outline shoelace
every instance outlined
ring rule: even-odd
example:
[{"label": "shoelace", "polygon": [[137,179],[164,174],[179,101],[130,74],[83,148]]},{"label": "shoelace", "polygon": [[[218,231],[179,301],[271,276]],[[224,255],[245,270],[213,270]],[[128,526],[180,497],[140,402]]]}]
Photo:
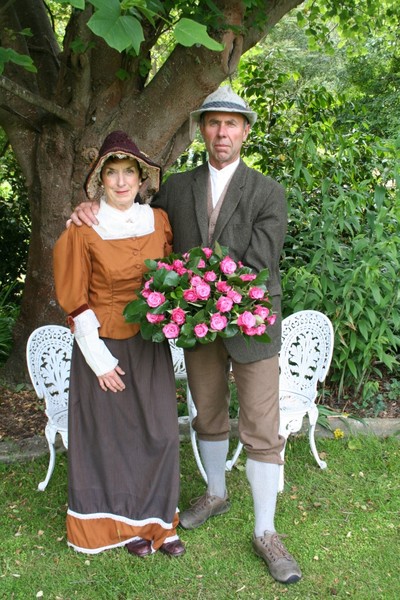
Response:
[{"label": "shoelace", "polygon": [[280,537],[287,537],[286,535],[274,533],[267,541],[265,537],[262,538],[262,544],[269,552],[273,560],[278,560],[279,558],[283,558],[290,559],[291,556],[282,543]]},{"label": "shoelace", "polygon": [[206,494],[195,498],[190,501],[190,504],[193,510],[196,512],[208,506],[210,503],[212,496],[211,496],[206,493]]}]

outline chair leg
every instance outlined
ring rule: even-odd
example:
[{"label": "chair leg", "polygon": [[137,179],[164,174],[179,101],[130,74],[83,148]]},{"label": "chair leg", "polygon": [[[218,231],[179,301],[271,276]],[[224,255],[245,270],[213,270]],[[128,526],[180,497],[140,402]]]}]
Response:
[{"label": "chair leg", "polygon": [[[284,490],[284,461],[283,463],[280,467],[279,480],[278,488],[278,492],[283,492]],[[285,459],[285,454],[287,439],[285,436],[285,443],[283,448],[281,452],[281,458],[283,462]],[[282,436],[282,432],[280,432],[281,434]]]},{"label": "chair leg", "polygon": [[232,457],[232,458],[227,460],[226,463],[225,470],[227,471],[231,471],[236,463],[243,448],[243,444],[239,441],[233,456]]},{"label": "chair leg", "polygon": [[315,438],[315,430],[318,417],[318,406],[313,406],[308,413],[309,423],[309,442],[312,453],[317,463],[321,469],[327,468],[327,463],[320,458],[316,447]]},{"label": "chair leg", "polygon": [[187,385],[187,399],[189,419],[190,431],[190,435],[191,443],[196,463],[201,474],[205,482],[208,483],[208,479],[203,465],[201,459],[198,447],[196,431],[192,428],[192,422],[197,413],[189,387]]},{"label": "chair leg", "polygon": [[38,491],[44,491],[52,475],[54,469],[55,463],[56,451],[55,453],[54,441],[51,440],[46,433],[50,454],[49,463],[47,473],[44,481],[40,482],[38,485]]},{"label": "chair leg", "polygon": [[208,483],[208,479],[204,468],[201,459],[198,447],[197,439],[197,435],[194,429],[190,426],[190,434],[192,447],[197,466],[205,482]]}]

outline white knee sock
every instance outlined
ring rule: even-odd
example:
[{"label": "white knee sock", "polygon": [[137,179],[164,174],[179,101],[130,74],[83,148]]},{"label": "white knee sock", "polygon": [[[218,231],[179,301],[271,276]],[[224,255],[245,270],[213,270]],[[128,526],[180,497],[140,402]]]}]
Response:
[{"label": "white knee sock", "polygon": [[204,468],[206,472],[208,480],[208,486],[207,490],[210,495],[215,495],[222,498],[226,495],[225,468],[229,446],[229,440],[217,441],[209,441],[199,440],[199,448]]},{"label": "white knee sock", "polygon": [[263,536],[265,531],[275,532],[274,520],[279,482],[280,465],[262,462],[251,459],[247,459],[246,466],[246,474],[251,487],[254,505],[255,519],[255,533],[256,537]]}]

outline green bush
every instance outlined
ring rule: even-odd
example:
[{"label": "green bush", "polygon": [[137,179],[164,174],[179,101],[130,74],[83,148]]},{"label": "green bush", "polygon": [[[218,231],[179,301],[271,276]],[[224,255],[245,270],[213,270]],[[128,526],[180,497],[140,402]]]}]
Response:
[{"label": "green bush", "polygon": [[0,288],[12,289],[8,293],[9,299],[18,303],[21,295],[26,270],[30,233],[30,216],[28,199],[23,177],[11,149],[6,148],[0,157],[0,252],[2,259],[0,263]]},{"label": "green bush", "polygon": [[17,305],[9,300],[14,286],[13,285],[0,291],[0,364],[4,363],[8,357],[12,344],[12,330],[18,315],[19,309]]},{"label": "green bush", "polygon": [[324,312],[332,320],[335,331],[335,347],[330,380],[339,398],[346,394],[372,401],[377,392],[377,380],[397,365],[400,346],[400,262],[398,250],[400,242],[400,174],[398,161],[400,140],[385,140],[371,134],[366,115],[361,129],[356,129],[342,117],[350,113],[349,100],[320,86],[296,89],[289,75],[276,72],[270,62],[253,59],[246,63],[241,72],[240,81],[253,107],[263,118],[255,125],[246,150],[249,159],[256,168],[282,182],[288,193],[289,209],[289,224],[282,264],[284,315],[303,309],[315,309]]}]

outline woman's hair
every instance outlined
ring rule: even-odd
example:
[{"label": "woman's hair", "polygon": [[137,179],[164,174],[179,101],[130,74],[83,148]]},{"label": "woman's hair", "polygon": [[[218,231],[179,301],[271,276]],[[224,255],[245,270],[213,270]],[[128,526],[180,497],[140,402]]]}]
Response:
[{"label": "woman's hair", "polygon": [[111,156],[106,159],[106,160],[102,166],[99,176],[100,181],[102,181],[102,175],[105,168],[111,163],[118,162],[124,160],[128,160],[134,163],[136,168],[138,171],[141,180],[142,178],[142,169],[139,163],[136,159],[133,158],[128,156],[121,158],[117,156]]}]

